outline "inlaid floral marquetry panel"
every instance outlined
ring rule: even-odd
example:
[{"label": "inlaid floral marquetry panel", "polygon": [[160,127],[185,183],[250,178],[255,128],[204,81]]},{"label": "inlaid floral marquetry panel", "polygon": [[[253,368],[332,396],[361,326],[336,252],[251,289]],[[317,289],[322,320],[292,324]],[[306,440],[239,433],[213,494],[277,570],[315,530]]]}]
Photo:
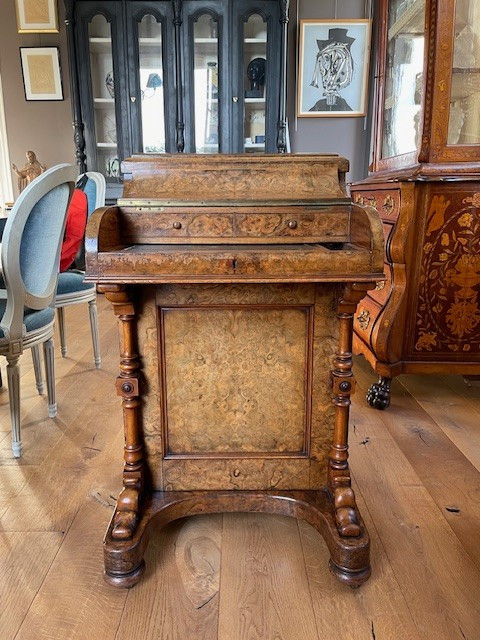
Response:
[{"label": "inlaid floral marquetry panel", "polygon": [[447,193],[443,195],[435,195],[431,198],[427,220],[419,292],[415,338],[415,350],[425,354],[442,351],[450,354],[467,353],[478,353],[480,349],[480,194],[476,193],[460,199],[456,192]]},{"label": "inlaid floral marquetry panel", "polygon": [[283,453],[304,453],[307,426],[306,385],[311,377],[308,357],[310,352],[309,329],[311,315],[309,307],[277,308],[243,306],[218,308],[200,307],[161,309],[164,349],[166,437],[168,454],[190,454],[211,452],[252,453],[256,452]]}]

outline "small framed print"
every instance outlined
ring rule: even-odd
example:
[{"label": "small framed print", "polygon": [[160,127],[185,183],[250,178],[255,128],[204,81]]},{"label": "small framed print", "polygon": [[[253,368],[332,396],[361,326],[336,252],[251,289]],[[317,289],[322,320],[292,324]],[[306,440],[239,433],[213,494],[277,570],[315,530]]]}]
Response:
[{"label": "small framed print", "polygon": [[59,101],[63,100],[63,93],[61,79],[58,47],[21,47],[20,51],[25,93],[25,97],[27,101]]},{"label": "small framed print", "polygon": [[297,98],[297,116],[302,117],[349,117],[366,115],[367,86],[370,52],[371,20],[365,19],[355,20],[301,20],[300,25],[300,41]]},{"label": "small framed print", "polygon": [[57,0],[15,0],[17,21],[17,29],[19,33],[59,33],[58,24]]}]

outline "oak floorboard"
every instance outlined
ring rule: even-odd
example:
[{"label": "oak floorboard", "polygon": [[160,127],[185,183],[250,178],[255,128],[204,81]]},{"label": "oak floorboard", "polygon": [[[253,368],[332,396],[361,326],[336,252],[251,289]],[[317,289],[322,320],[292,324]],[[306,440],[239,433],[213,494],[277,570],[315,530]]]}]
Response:
[{"label": "oak floorboard", "polygon": [[374,522],[385,551],[422,640],[436,640],[443,638],[450,640],[476,640],[480,627],[480,573],[410,464],[386,429],[378,413],[356,401],[352,420],[356,428],[351,430],[350,447],[350,459],[353,472]]},{"label": "oak floorboard", "polygon": [[354,486],[357,504],[364,520],[371,539],[371,554],[372,576],[360,589],[353,589],[338,582],[330,573],[328,569],[329,552],[324,540],[316,530],[305,522],[300,521],[299,525],[309,583],[318,631],[318,640],[331,640],[338,637],[344,640],[371,640],[375,638],[383,640],[422,640],[414,624],[406,602],[358,486]]},{"label": "oak floorboard", "polygon": [[125,610],[115,640],[130,640],[138,638],[144,640],[185,640],[189,638],[197,640],[216,640],[217,636],[219,598],[220,565],[222,534],[222,515],[189,517],[172,523],[152,537],[145,557],[146,571],[142,581],[133,589],[129,591]]},{"label": "oak floorboard", "polygon": [[264,638],[274,640],[316,640],[318,636],[297,521],[290,517],[261,514],[224,514],[218,640],[259,640]]},{"label": "oak floorboard", "polygon": [[[438,376],[433,376],[401,375],[397,381],[404,387],[429,414],[460,451],[465,455],[476,468],[480,471],[480,430],[478,426],[480,422],[480,387],[471,387],[468,400],[465,402],[467,394],[459,395],[459,388],[455,391]],[[458,375],[457,383],[462,379]]]},{"label": "oak floorboard", "polygon": [[[91,484],[95,470],[102,465],[109,451],[111,441],[121,429],[121,407],[113,392],[116,366],[113,355],[105,358],[104,369],[99,371],[92,369],[84,375],[82,364],[73,367],[76,376],[62,378],[58,381],[57,390],[61,406],[56,422],[61,428],[61,435],[45,454],[43,463],[32,468],[22,489],[0,520],[1,527],[8,531],[35,530],[47,530],[66,531]],[[39,433],[37,440],[31,443],[31,447],[41,446],[45,440],[50,441],[48,434]],[[102,333],[109,342],[113,341],[117,329],[110,327]],[[92,411],[85,412],[87,406],[95,407]],[[121,453],[119,449],[118,458],[121,465]],[[72,472],[75,479],[72,483]]]},{"label": "oak floorboard", "polygon": [[[5,530],[16,531],[50,530],[67,531],[77,510],[92,483],[94,471],[105,463],[112,436],[119,430],[120,419],[110,422],[103,421],[105,428],[93,443],[95,451],[88,447],[89,442],[93,442],[93,437],[98,431],[98,420],[105,414],[101,413],[96,416],[91,416],[86,421],[83,415],[78,419],[84,421],[83,428],[90,429],[90,435],[85,435],[84,443],[88,446],[78,448],[76,460],[71,455],[67,459],[70,464],[54,462],[36,470],[0,520],[0,525]],[[120,469],[122,454],[120,446],[117,455]],[[105,409],[110,408],[107,401]]]},{"label": "oak floorboard", "polygon": [[[32,532],[28,533],[6,532],[0,532],[0,636],[2,640],[13,640],[43,580],[48,569],[59,549],[62,542],[63,536],[57,532]],[[29,640],[33,640],[37,635],[31,635]]]},{"label": "oak floorboard", "polygon": [[[480,534],[475,533],[480,531],[480,475],[477,469],[463,454],[439,426],[437,420],[427,414],[421,405],[399,383],[393,382],[393,398],[391,407],[384,411],[365,408],[370,416],[373,412],[387,430],[412,467],[478,568],[480,570]],[[360,369],[357,373],[359,396],[368,388],[369,379]]]},{"label": "oak floorboard", "polygon": [[117,629],[127,596],[127,591],[114,589],[104,582],[102,567],[102,550],[101,539],[112,513],[112,508],[89,496],[78,513],[55,560],[29,610],[14,640],[114,640]]}]

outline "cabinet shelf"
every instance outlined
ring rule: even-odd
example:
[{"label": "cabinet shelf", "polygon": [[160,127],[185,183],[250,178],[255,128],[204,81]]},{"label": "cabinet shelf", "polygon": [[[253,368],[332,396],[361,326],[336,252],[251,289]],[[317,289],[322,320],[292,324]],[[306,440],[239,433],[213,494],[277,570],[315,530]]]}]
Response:
[{"label": "cabinet shelf", "polygon": [[99,98],[93,98],[94,106],[97,109],[102,108],[106,109],[110,108],[114,108],[115,102],[114,98],[104,98],[99,97]]},{"label": "cabinet shelf", "polygon": [[424,35],[424,18],[425,0],[415,0],[393,24],[388,31],[388,40],[391,40],[400,33],[405,34]]},{"label": "cabinet shelf", "polygon": [[140,37],[138,40],[139,46],[143,49],[148,48],[152,48],[157,49],[162,46],[162,41],[161,37]]},{"label": "cabinet shelf", "polygon": [[112,54],[112,42],[111,38],[107,37],[89,37],[89,48],[91,53],[95,53]]}]

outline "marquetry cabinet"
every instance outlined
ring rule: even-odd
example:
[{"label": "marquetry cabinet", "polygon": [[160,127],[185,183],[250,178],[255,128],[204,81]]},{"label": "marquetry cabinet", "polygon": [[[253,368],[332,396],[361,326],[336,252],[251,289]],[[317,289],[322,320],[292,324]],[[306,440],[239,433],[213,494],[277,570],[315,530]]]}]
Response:
[{"label": "marquetry cabinet", "polygon": [[66,0],[76,148],[80,169],[101,171],[109,184],[122,180],[121,161],[136,153],[192,152],[197,153],[284,152],[286,144],[285,95],[288,0]]},{"label": "marquetry cabinet", "polygon": [[375,207],[382,217],[385,241],[385,281],[378,283],[359,306],[354,323],[356,352],[363,354],[381,378],[370,388],[367,398],[372,406],[385,409],[389,403],[391,378],[401,373],[441,373],[480,374],[480,0],[386,0],[381,2],[377,38],[378,55],[376,72],[373,159],[370,176],[352,186],[354,202]]}]

